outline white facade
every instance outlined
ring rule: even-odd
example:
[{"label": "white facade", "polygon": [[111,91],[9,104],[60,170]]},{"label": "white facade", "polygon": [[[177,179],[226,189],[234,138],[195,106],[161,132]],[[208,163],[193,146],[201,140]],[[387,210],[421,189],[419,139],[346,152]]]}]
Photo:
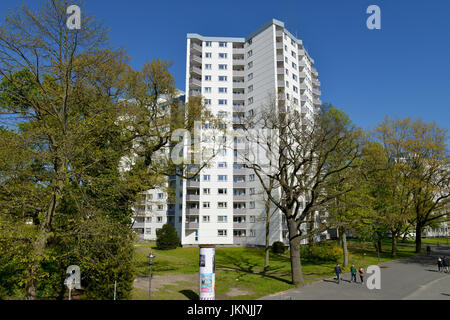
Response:
[{"label": "white facade", "polygon": [[[175,226],[184,246],[205,244],[263,246],[265,242],[265,195],[253,170],[242,168],[240,160],[236,153],[233,131],[239,130],[246,117],[257,112],[267,101],[269,94],[275,96],[283,95],[292,107],[304,114],[311,116],[321,103],[318,76],[314,63],[307,53],[301,41],[284,28],[284,23],[276,20],[272,20],[246,38],[207,37],[196,34],[187,34],[186,81],[186,101],[193,96],[202,95],[205,103],[213,114],[222,118],[227,125],[226,147],[219,147],[219,153],[208,167],[202,169],[196,180],[184,180],[172,176],[168,183],[175,187],[176,203],[168,205],[166,193],[159,190],[150,190],[147,194],[145,207],[138,205],[136,211],[138,215],[133,228],[146,240],[156,240],[156,229],[161,228],[164,223],[169,223]],[[270,222],[270,245],[275,241],[286,241],[287,229],[281,213],[275,213]],[[217,140],[220,135],[209,127],[199,128],[201,147],[217,148]],[[183,151],[186,158],[192,150],[187,144]]]}]

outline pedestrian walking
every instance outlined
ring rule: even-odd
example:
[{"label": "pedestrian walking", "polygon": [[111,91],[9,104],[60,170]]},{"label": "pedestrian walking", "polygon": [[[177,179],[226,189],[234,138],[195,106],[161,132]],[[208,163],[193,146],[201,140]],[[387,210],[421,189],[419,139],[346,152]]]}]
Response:
[{"label": "pedestrian walking", "polygon": [[337,284],[340,284],[341,276],[341,272],[342,272],[339,264],[336,264],[334,271],[335,269],[335,273],[337,277]]},{"label": "pedestrian walking", "polygon": [[443,265],[442,258],[439,256],[437,260],[438,270],[438,272],[442,272],[443,270]]},{"label": "pedestrian walking", "polygon": [[351,282],[355,281],[353,282],[357,283],[356,275],[357,273],[356,266],[355,268],[354,264],[352,264],[351,269]]},{"label": "pedestrian walking", "polygon": [[442,262],[443,268],[445,273],[449,273],[449,265],[448,260],[445,256],[442,258]]},{"label": "pedestrian walking", "polygon": [[431,247],[428,245],[426,248],[427,252],[427,256],[430,256],[431,254]]},{"label": "pedestrian walking", "polygon": [[359,275],[361,280],[361,284],[365,283],[364,282],[364,270],[361,266],[359,269]]}]

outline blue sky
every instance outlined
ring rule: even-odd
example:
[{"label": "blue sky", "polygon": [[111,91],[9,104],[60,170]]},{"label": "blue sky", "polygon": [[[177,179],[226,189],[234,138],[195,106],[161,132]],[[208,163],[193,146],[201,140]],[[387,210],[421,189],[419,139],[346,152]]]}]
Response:
[{"label": "blue sky", "polygon": [[[436,120],[440,126],[450,128],[450,0],[419,1],[415,0],[353,0],[307,0],[276,0],[175,1],[131,0],[125,1],[99,0],[86,0],[81,10],[101,20],[111,28],[111,41],[114,47],[124,47],[131,58],[133,67],[138,68],[152,59],[160,58],[174,63],[171,69],[179,89],[185,90],[186,33],[197,33],[208,36],[244,37],[273,18],[283,21],[287,29],[300,38],[315,61],[321,83],[322,101],[331,103],[349,114],[354,123],[365,128],[373,127],[383,119],[385,115],[420,117],[427,121]],[[366,26],[366,7],[376,3],[381,9],[381,30],[368,30]],[[5,13],[7,9],[16,6],[17,0],[1,0],[0,13]],[[30,4],[38,0],[26,0]]]}]

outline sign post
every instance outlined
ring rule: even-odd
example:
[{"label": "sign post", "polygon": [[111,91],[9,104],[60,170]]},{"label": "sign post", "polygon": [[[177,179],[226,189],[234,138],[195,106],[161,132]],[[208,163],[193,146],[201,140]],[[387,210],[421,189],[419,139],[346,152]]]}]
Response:
[{"label": "sign post", "polygon": [[215,300],[215,245],[200,245],[199,256],[199,280],[200,288],[199,293],[200,300]]}]

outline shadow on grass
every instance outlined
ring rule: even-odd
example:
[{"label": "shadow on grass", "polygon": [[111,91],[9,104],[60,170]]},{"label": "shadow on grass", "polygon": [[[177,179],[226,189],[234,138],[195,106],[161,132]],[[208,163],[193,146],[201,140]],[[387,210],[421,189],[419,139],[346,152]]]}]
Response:
[{"label": "shadow on grass", "polygon": [[236,257],[229,253],[225,252],[221,252],[221,257],[226,259],[227,263],[225,264],[217,264],[217,268],[220,268],[225,270],[229,270],[238,271],[249,274],[257,275],[289,284],[291,284],[291,281],[285,279],[274,275],[269,273],[275,273],[283,268],[281,267],[276,268],[272,267],[268,271],[264,272],[263,271],[259,272],[254,271],[255,267],[258,267],[258,263],[252,261],[248,258],[244,256]]},{"label": "shadow on grass", "polygon": [[182,294],[185,296],[190,300],[199,300],[199,295],[193,291],[191,290],[182,290],[178,292]]}]

